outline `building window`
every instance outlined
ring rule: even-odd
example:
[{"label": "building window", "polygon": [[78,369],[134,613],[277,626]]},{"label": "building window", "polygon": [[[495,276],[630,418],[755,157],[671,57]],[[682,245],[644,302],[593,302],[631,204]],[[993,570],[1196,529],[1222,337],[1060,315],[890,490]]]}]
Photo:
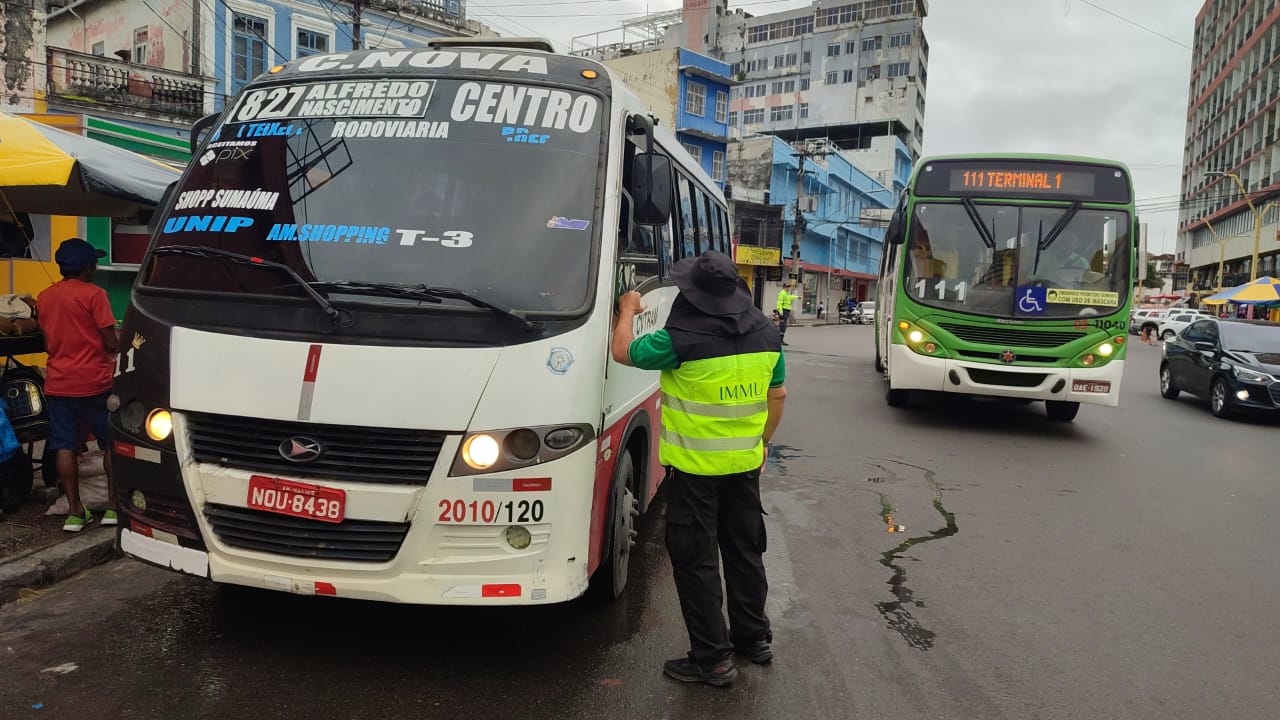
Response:
[{"label": "building window", "polygon": [[738,113],[736,112],[729,112],[728,117],[727,124],[731,127],[737,127]]},{"label": "building window", "polygon": [[864,80],[873,80],[881,78],[881,65],[872,65],[874,66],[869,66],[863,69],[862,78]]},{"label": "building window", "polygon": [[841,44],[829,44],[827,46],[826,53],[827,57],[833,57],[841,55]]},{"label": "building window", "polygon": [[843,77],[842,82],[847,83],[853,82],[854,78],[854,70],[850,69],[843,70]]},{"label": "building window", "polygon": [[750,98],[765,97],[767,94],[768,86],[765,84],[759,84],[757,85],[749,86],[745,88],[745,97]]},{"label": "building window", "polygon": [[745,110],[742,114],[742,120],[744,125],[756,125],[764,122],[765,112],[763,109],[755,109],[753,110]]},{"label": "building window", "polygon": [[743,72],[743,64],[740,62],[731,65],[730,75],[733,77],[737,77],[739,75]]},{"label": "building window", "polygon": [[912,45],[912,37],[911,33],[899,33],[890,36],[890,48],[909,47]]},{"label": "building window", "polygon": [[265,38],[267,34],[267,20],[235,12],[233,21],[232,36],[232,59],[231,90],[233,94],[237,92],[248,82],[265,71],[267,66],[267,50]]},{"label": "building window", "polygon": [[712,178],[717,181],[722,181],[725,179],[724,172],[724,165],[725,155],[723,151],[717,151],[712,152]]},{"label": "building window", "polygon": [[296,29],[296,53],[299,58],[321,53],[329,53],[329,36],[323,33],[305,29]]},{"label": "building window", "polygon": [[888,77],[893,78],[903,76],[910,74],[910,62],[905,62],[901,63],[893,63],[888,66]]},{"label": "building window", "polygon": [[779,94],[795,92],[795,82],[794,78],[789,80],[781,81],[776,81],[772,83],[772,94]]},{"label": "building window", "polygon": [[799,87],[800,91],[806,91],[810,89],[811,83],[811,78],[807,77],[802,77],[799,82]]},{"label": "building window", "polygon": [[722,123],[727,123],[728,103],[728,93],[721,91],[717,91],[716,96],[716,106],[715,117],[717,122]]},{"label": "building window", "polygon": [[811,51],[804,51],[802,54],[802,62],[807,65],[811,63]]},{"label": "building window", "polygon": [[807,119],[809,116],[809,103],[799,103],[799,119]]},{"label": "building window", "polygon": [[850,41],[845,43],[844,50],[845,53],[851,55],[855,54],[857,51],[857,41]]},{"label": "building window", "polygon": [[830,85],[835,85],[838,81],[838,73],[834,71],[826,72],[825,79],[825,84]]},{"label": "building window", "polygon": [[686,104],[685,109],[688,114],[701,117],[705,115],[706,87],[698,83],[688,82],[686,94]]},{"label": "building window", "polygon": [[863,39],[862,42],[861,48],[863,52],[869,52],[879,50],[882,48],[882,36],[877,35],[873,37]]},{"label": "building window", "polygon": [[148,28],[144,27],[133,30],[133,41],[132,62],[135,64],[144,65],[147,63],[148,51]]},{"label": "building window", "polygon": [[786,106],[776,107],[770,109],[770,122],[779,122],[792,120],[794,116],[794,107],[790,105]]},{"label": "building window", "polygon": [[767,58],[764,58],[747,61],[747,73],[766,71],[769,67],[769,63]]},{"label": "building window", "polygon": [[92,54],[95,56],[105,56],[105,43],[101,41],[93,44],[92,49]]},{"label": "building window", "polygon": [[683,146],[690,155],[699,163],[701,163],[702,151],[702,147],[695,145],[686,143],[682,143]]}]

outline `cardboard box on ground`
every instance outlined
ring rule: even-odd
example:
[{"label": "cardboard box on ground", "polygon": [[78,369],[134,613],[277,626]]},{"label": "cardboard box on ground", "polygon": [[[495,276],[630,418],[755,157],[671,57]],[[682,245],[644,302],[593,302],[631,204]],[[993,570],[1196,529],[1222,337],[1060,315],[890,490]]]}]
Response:
[{"label": "cardboard box on ground", "polygon": [[[103,463],[104,453],[96,448],[79,456],[79,491],[81,500],[91,511],[99,512],[109,508],[108,485]],[[60,496],[46,512],[45,515],[66,515],[69,509],[66,494]]]}]

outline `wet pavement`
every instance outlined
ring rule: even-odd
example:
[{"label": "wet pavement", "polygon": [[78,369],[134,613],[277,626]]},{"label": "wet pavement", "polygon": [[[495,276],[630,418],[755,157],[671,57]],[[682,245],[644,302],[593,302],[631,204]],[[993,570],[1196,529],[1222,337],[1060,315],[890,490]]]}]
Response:
[{"label": "wet pavement", "polygon": [[1159,348],[1131,347],[1121,408],[1084,407],[1073,425],[1051,423],[1041,407],[937,398],[899,411],[885,406],[882,383],[871,367],[871,327],[797,328],[789,336],[789,405],[763,484],[769,534],[768,565],[777,659],[770,667],[745,666],[731,690],[684,686],[662,678],[659,664],[687,647],[661,540],[661,502],[644,520],[628,596],[612,606],[586,600],[545,608],[469,609],[407,607],[223,589],[126,561],[108,564],[0,611],[0,718],[439,718],[459,716],[541,718],[1138,718],[1271,717],[1280,695],[1273,671],[1280,663],[1280,624],[1273,600],[1280,595],[1280,482],[1274,469],[1277,422],[1220,421],[1198,400],[1163,401],[1155,388]]}]

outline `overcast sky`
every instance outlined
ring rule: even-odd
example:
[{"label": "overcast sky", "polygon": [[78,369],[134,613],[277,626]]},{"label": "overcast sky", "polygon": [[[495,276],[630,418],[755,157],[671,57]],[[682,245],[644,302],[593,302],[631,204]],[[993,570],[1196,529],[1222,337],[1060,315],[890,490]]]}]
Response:
[{"label": "overcast sky", "polygon": [[[1189,76],[1190,49],[1194,26],[1194,18],[1204,0],[1091,0],[1093,7],[1084,0],[932,0],[925,28],[930,45],[924,154],[991,151],[1068,153],[1118,159],[1132,167],[1138,199],[1170,210],[1145,213],[1152,251],[1172,251],[1174,247]],[[565,49],[574,36],[617,27],[619,20],[681,6],[680,0],[575,0],[471,0],[468,13],[504,33],[548,36]],[[740,7],[756,15],[810,5],[792,0],[730,2],[730,9]],[[1101,7],[1174,40],[1164,39],[1094,7]]]}]

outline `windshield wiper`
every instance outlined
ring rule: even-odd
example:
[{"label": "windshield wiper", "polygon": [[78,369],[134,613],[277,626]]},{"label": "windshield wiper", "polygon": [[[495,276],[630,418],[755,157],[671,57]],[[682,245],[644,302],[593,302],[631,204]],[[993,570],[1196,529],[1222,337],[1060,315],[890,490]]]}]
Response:
[{"label": "windshield wiper", "polygon": [[1040,244],[1041,249],[1048,249],[1058,237],[1065,229],[1076,213],[1082,208],[1082,204],[1076,200],[1060,218]]},{"label": "windshield wiper", "polygon": [[342,324],[339,310],[290,267],[284,264],[210,247],[183,245],[168,245],[155,248],[151,255],[196,257],[210,259],[217,259],[248,266],[270,268],[284,272],[299,286],[305,290],[308,295],[324,312],[335,328]]},{"label": "windshield wiper", "polygon": [[972,223],[979,233],[981,238],[986,246],[990,249],[995,249],[996,243],[992,232],[985,225],[982,220],[975,204],[972,199],[968,197],[961,198],[962,204]]},{"label": "windshield wiper", "polygon": [[355,281],[351,282],[337,281],[308,283],[310,287],[361,295],[412,299],[421,301],[438,303],[445,299],[454,299],[466,302],[476,307],[483,308],[520,322],[524,329],[529,332],[542,331],[543,325],[529,320],[524,312],[513,309],[461,289],[423,284],[411,285]]}]

